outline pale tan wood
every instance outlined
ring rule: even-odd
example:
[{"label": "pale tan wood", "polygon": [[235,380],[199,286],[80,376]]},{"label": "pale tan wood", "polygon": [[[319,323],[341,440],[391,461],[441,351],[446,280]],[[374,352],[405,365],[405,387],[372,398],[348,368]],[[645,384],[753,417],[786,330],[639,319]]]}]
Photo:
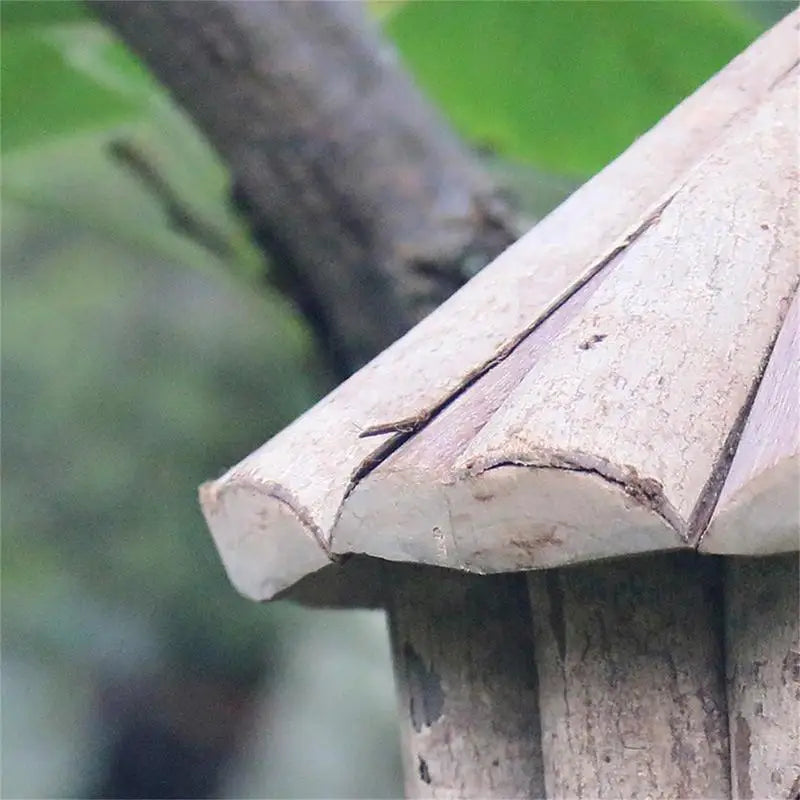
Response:
[{"label": "pale tan wood", "polygon": [[230,580],[241,593],[253,599],[268,599],[306,575],[320,570],[330,563],[320,529],[286,491],[281,481],[260,480],[258,474],[250,476],[240,464],[236,472],[227,474],[221,481],[204,483],[198,491],[201,507]]},{"label": "pale tan wood", "polygon": [[733,796],[737,800],[760,800],[764,798],[795,799],[800,791],[800,626],[798,620],[798,599],[800,588],[797,553],[765,558],[726,558],[725,592],[728,705],[731,748]]},{"label": "pale tan wood", "polygon": [[[654,513],[632,509],[616,489],[593,475],[574,476],[561,471],[539,472],[533,491],[527,470],[510,467],[495,469],[477,478],[459,476],[454,467],[460,455],[571,319],[583,309],[598,286],[608,279],[610,270],[604,270],[543,322],[514,352],[480,379],[356,487],[345,505],[335,539],[336,547],[377,553],[392,560],[447,564],[471,570],[515,570],[586,558],[593,550],[585,538],[575,543],[563,534],[565,512],[600,530],[626,530],[630,535],[618,537],[626,552],[679,545],[674,532]],[[377,519],[387,534],[374,543],[368,540],[368,526]],[[556,498],[564,492],[571,492],[568,508]],[[594,537],[598,543],[608,550],[601,537]]]},{"label": "pale tan wood", "polygon": [[781,321],[783,305],[799,282],[796,160],[798,69],[781,82],[750,119],[741,121],[706,159],[687,175],[684,184],[647,228],[517,348],[352,490],[334,532],[333,550],[482,571],[526,569],[693,544],[694,529],[705,525],[704,511],[716,488],[713,475],[728,462],[726,443],[741,422]]},{"label": "pale tan wood", "polygon": [[730,790],[726,708],[721,642],[722,608],[715,562],[686,552],[532,573],[528,576],[534,620],[545,780],[548,798],[728,798]]},{"label": "pale tan wood", "polygon": [[700,542],[700,550],[712,553],[759,555],[797,550],[800,546],[800,299],[796,296],[781,329],[751,409],[710,525]]},{"label": "pale tan wood", "polygon": [[536,679],[532,668],[532,631],[526,584],[522,576],[477,576],[410,566],[395,568],[392,573],[393,594],[389,612],[403,736],[407,798],[544,798]]},{"label": "pale tan wood", "polygon": [[[330,562],[332,533],[344,499],[361,476],[383,457],[405,430],[422,424],[460,388],[504,356],[548,314],[643,234],[687,179],[687,171],[700,162],[769,95],[796,61],[797,13],[774,28],[666,118],[416,328],[265,445],[201,491],[201,504],[231,580],[244,595],[264,600]],[[661,521],[647,520],[654,532],[641,547],[662,546],[665,534]],[[608,494],[607,482],[588,482],[587,491]],[[374,426],[386,432],[364,438],[359,435]],[[574,557],[583,558],[579,546]]]}]

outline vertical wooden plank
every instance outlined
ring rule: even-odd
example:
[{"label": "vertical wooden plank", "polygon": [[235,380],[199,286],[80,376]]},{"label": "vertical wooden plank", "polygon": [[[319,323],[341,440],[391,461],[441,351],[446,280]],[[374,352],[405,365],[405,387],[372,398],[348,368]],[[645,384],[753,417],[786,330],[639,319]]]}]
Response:
[{"label": "vertical wooden plank", "polygon": [[795,800],[800,794],[800,624],[798,620],[798,594],[800,587],[797,554],[758,558],[726,558],[725,583],[727,678],[733,797],[742,800],[757,800],[764,798]]},{"label": "vertical wooden plank", "polygon": [[722,614],[717,562],[688,553],[675,553],[530,574],[529,578],[536,643],[536,663],[539,680],[543,757],[548,798],[726,798],[730,796],[729,761],[721,634]]},{"label": "vertical wooden plank", "polygon": [[544,798],[537,698],[529,599],[524,577],[517,575],[478,576],[431,568],[397,566],[391,572],[392,601],[388,610],[401,711],[407,798]]}]

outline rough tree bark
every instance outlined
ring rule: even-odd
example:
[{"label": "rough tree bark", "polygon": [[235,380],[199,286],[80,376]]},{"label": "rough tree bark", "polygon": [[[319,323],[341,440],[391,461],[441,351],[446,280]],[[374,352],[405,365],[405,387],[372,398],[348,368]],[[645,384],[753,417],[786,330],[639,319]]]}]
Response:
[{"label": "rough tree bark", "polygon": [[[336,372],[342,378],[390,344],[517,238],[514,217],[478,164],[419,93],[356,3],[254,2],[103,2],[92,6],[142,58],[199,126],[230,168],[234,198],[272,264],[271,274],[306,316]],[[469,604],[447,603],[446,614],[438,607],[444,596],[435,571],[414,576],[415,596],[401,590],[389,601],[400,693],[406,700],[406,731],[431,733],[416,756],[427,764],[409,763],[407,786],[411,796],[541,796],[536,693],[530,678],[530,610],[522,581],[513,576],[485,581],[475,575],[455,578],[455,597],[469,596]],[[442,736],[442,720],[421,721],[407,654],[416,647],[423,670],[436,672],[445,709],[459,712]],[[449,733],[471,720],[468,740],[475,753],[500,748],[486,773],[469,766],[473,759],[450,747]],[[521,631],[518,645],[504,656],[502,618]],[[491,619],[495,634],[487,639],[473,636]],[[484,713],[474,713],[469,702],[480,696]],[[443,641],[459,647],[442,650]]]},{"label": "rough tree bark", "polygon": [[726,562],[725,598],[728,701],[731,750],[732,797],[738,800],[773,797],[795,800],[800,796],[800,713],[800,625],[798,621],[798,597],[800,593],[800,573],[796,552],[767,558],[732,558]]},{"label": "rough tree bark", "polygon": [[545,796],[540,736],[536,671],[532,662],[533,634],[529,600],[523,575],[476,576],[454,571],[404,565],[392,570],[393,595],[389,612],[400,708],[410,709],[402,724],[406,793],[407,797],[460,798],[539,798]]},{"label": "rough tree bark", "polygon": [[143,59],[193,119],[227,163],[234,183],[234,196],[272,263],[273,274],[282,289],[299,305],[342,378],[390,344],[516,238],[513,219],[479,165],[425,101],[356,3],[272,2],[103,2],[92,6]]},{"label": "rough tree bark", "polygon": [[729,763],[723,658],[720,564],[692,553],[676,553],[531,573],[528,579],[535,611],[536,662],[540,684],[542,741],[547,798],[708,797],[730,797]]}]

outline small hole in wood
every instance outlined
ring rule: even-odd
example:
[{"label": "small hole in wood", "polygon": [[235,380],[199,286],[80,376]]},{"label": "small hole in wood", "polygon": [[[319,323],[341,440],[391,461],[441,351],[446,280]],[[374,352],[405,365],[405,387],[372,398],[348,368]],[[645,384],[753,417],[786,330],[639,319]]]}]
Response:
[{"label": "small hole in wood", "polygon": [[599,343],[603,341],[607,336],[606,334],[594,334],[578,346],[582,350],[587,350],[591,349],[594,345]]},{"label": "small hole in wood", "polygon": [[432,780],[429,771],[427,763],[421,756],[418,756],[418,770],[420,779],[427,784],[431,784]]}]

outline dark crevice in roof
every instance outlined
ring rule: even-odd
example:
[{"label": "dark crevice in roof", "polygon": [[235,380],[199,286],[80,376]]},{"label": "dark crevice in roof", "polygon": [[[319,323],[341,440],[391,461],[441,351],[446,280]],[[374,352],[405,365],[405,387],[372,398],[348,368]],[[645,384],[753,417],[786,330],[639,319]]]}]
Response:
[{"label": "dark crevice in roof", "polygon": [[713,515],[716,505],[725,483],[739,443],[766,370],[793,299],[797,293],[800,283],[796,283],[791,292],[782,305],[778,322],[770,342],[765,351],[754,379],[744,403],[719,452],[714,466],[689,519],[687,534],[690,544],[696,548],[700,545]]},{"label": "dark crevice in roof", "polygon": [[458,386],[436,405],[414,416],[391,422],[374,425],[361,432],[359,438],[395,433],[392,437],[385,441],[368,457],[362,462],[352,475],[343,499],[343,503],[359,482],[368,475],[412,437],[421,431],[433,419],[491,370],[503,361],[547,319],[635,242],[660,219],[661,215],[679,191],[675,188],[643,221],[606,255],[600,259],[577,281],[551,303],[544,313],[502,348],[489,360],[469,373]]}]

